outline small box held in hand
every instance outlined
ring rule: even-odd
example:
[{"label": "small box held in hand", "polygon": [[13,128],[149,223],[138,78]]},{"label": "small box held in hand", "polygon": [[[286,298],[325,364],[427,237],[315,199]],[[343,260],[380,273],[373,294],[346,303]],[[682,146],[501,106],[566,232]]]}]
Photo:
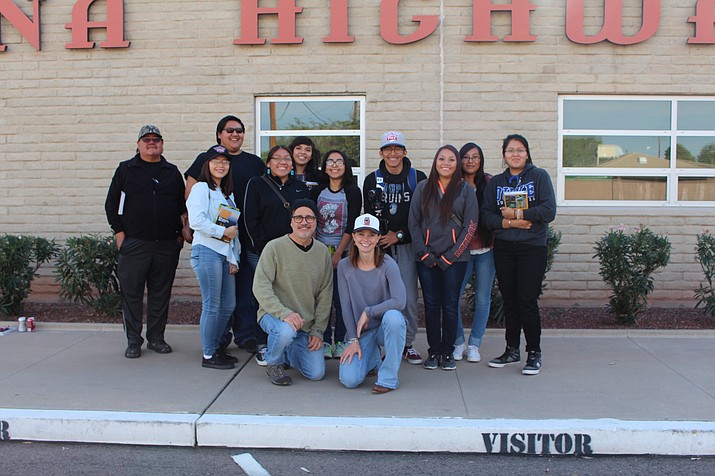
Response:
[{"label": "small box held in hand", "polygon": [[522,209],[520,210],[528,209],[528,196],[526,191],[514,191],[510,192],[504,192],[504,201],[505,207],[515,209]]}]

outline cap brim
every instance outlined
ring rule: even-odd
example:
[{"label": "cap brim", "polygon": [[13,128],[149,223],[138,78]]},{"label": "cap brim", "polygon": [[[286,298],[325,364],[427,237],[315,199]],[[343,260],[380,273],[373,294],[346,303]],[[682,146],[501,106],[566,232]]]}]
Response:
[{"label": "cap brim", "polygon": [[362,231],[363,230],[367,230],[372,231],[378,234],[380,233],[378,229],[377,231],[375,228],[367,226],[363,226],[363,227],[354,228],[353,231],[354,232]]}]

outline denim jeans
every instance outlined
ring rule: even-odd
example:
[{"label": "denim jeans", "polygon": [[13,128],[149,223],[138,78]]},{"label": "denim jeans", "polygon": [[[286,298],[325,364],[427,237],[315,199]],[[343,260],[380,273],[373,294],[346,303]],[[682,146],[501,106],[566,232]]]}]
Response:
[{"label": "denim jeans", "polygon": [[[333,288],[332,305],[326,329],[323,335],[323,339],[325,343],[331,344],[344,341],[346,330],[342,315],[337,279],[337,270],[333,269]],[[333,337],[332,314],[333,308],[335,311],[335,329],[334,340]]]},{"label": "denim jeans", "polygon": [[229,322],[235,307],[235,277],[229,273],[229,263],[225,256],[203,245],[194,245],[191,250],[190,262],[199,282],[202,296],[202,309],[200,321],[200,331],[202,342],[202,351],[205,356],[211,356],[218,350],[220,341]]},{"label": "denim jeans", "polygon": [[519,348],[521,330],[523,329],[526,342],[526,352],[533,351],[540,352],[541,323],[538,302],[546,267],[547,253],[547,246],[532,246],[516,242],[511,242],[500,240],[495,240],[494,253],[494,259],[499,288],[503,298],[505,314],[506,342],[509,347]]},{"label": "denim jeans", "polygon": [[[470,255],[470,259],[467,263],[466,273],[461,286],[460,295],[460,299],[463,294],[464,290],[472,275],[475,275],[475,306],[474,313],[469,340],[469,345],[480,347],[489,316],[491,300],[491,292],[494,280],[495,270],[493,250],[489,250],[487,253]],[[465,343],[465,339],[462,318],[460,309],[459,311],[455,345],[460,345]]]},{"label": "denim jeans", "polygon": [[[339,370],[339,381],[348,388],[354,388],[360,385],[365,379],[368,372],[374,369],[378,369],[378,375],[377,384],[385,387],[394,389],[398,387],[398,373],[405,341],[406,331],[406,321],[402,313],[396,310],[390,310],[384,314],[380,326],[360,336],[359,342],[362,353],[361,360],[355,354],[350,363],[341,363]],[[385,359],[381,360],[380,345],[385,348]]]},{"label": "denim jeans", "polygon": [[467,264],[464,260],[453,264],[444,271],[437,266],[428,269],[422,262],[417,263],[417,271],[420,281],[424,300],[427,337],[429,347],[428,351],[430,355],[447,355],[453,353],[456,334],[460,296],[459,287],[463,280]]},{"label": "denim jeans", "polygon": [[265,358],[268,365],[279,365],[286,363],[297,370],[304,376],[310,380],[321,380],[325,373],[325,361],[322,346],[316,351],[309,351],[308,346],[308,333],[302,330],[296,331],[288,324],[269,314],[264,314],[259,323],[261,327],[268,335],[268,343]]}]

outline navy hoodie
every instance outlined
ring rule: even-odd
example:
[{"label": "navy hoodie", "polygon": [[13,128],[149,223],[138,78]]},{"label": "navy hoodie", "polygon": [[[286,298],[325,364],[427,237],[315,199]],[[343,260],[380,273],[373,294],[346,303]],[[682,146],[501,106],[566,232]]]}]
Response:
[{"label": "navy hoodie", "polygon": [[[495,239],[522,243],[534,246],[546,246],[547,236],[547,224],[555,219],[556,213],[556,202],[553,188],[549,174],[545,170],[536,167],[532,164],[527,164],[520,174],[516,176],[512,176],[508,168],[504,172],[493,177],[486,187],[481,211],[481,218],[488,228],[494,230]],[[528,198],[528,209],[524,209],[524,219],[532,221],[532,227],[528,230],[514,228],[502,229],[502,217],[500,208],[504,206],[504,192],[510,191],[526,191]]]}]

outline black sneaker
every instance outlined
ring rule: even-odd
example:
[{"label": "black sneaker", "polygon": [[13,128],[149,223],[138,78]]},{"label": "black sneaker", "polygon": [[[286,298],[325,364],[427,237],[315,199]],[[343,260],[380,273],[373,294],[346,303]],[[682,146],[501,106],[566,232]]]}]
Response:
[{"label": "black sneaker", "polygon": [[449,353],[451,354],[444,355],[442,356],[441,363],[441,368],[444,370],[455,370],[456,368],[456,363],[454,359],[453,354]]},{"label": "black sneaker", "polygon": [[526,364],[522,371],[522,374],[527,375],[535,375],[539,374],[541,366],[541,352],[529,351]]},{"label": "black sneaker", "polygon": [[163,340],[156,341],[147,343],[147,349],[153,350],[158,353],[163,354],[167,354],[172,352],[172,347]]},{"label": "black sneaker", "polygon": [[130,359],[139,358],[141,355],[141,349],[139,345],[135,344],[129,344],[125,351],[125,357]]},{"label": "black sneaker", "polygon": [[489,361],[489,367],[497,368],[501,368],[507,365],[521,362],[520,361],[520,352],[518,348],[513,348],[507,346],[505,352],[500,356]]},{"label": "black sneaker", "polygon": [[271,381],[274,385],[283,386],[291,385],[292,381],[291,376],[285,375],[283,363],[278,365],[267,365],[266,371]]},{"label": "black sneaker", "polygon": [[424,363],[423,365],[425,369],[433,370],[438,368],[439,364],[439,357],[435,354],[430,354],[427,359]]},{"label": "black sneaker", "polygon": [[219,356],[222,360],[230,362],[235,364],[240,360],[234,356],[225,349],[220,349],[217,351]]},{"label": "black sneaker", "polygon": [[210,359],[202,358],[202,367],[223,370],[234,369],[234,363],[226,360],[222,359],[220,354],[217,350]]},{"label": "black sneaker", "polygon": [[267,366],[267,363],[265,359],[265,354],[267,350],[267,346],[261,346],[255,355],[255,359],[256,363],[260,366]]}]

